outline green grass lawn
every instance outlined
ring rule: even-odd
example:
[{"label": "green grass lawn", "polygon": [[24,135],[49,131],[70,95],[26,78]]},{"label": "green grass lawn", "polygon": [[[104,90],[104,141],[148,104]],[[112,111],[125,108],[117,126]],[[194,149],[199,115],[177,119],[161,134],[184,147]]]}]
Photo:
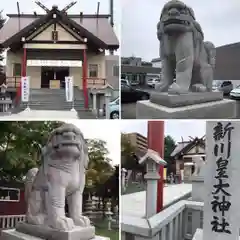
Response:
[{"label": "green grass lawn", "polygon": [[114,223],[112,226],[112,230],[109,231],[108,228],[108,223],[107,219],[103,219],[102,221],[95,222],[94,226],[95,226],[96,235],[98,235],[110,238],[112,240],[119,240],[119,230],[114,228],[113,227]]},{"label": "green grass lawn", "polygon": [[98,235],[108,237],[112,240],[119,240],[119,231],[117,230],[112,230],[110,231],[106,229],[101,228],[97,228],[96,226],[96,235]]}]

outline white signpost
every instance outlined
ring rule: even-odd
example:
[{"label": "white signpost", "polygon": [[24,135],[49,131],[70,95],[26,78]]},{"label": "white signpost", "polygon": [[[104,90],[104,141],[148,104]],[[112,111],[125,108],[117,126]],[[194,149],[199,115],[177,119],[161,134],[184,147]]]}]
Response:
[{"label": "white signpost", "polygon": [[68,102],[72,102],[72,107],[71,111],[75,111],[74,106],[74,90],[73,81],[74,81],[72,76],[69,76],[65,77],[65,87],[66,101]]},{"label": "white signpost", "polygon": [[[240,168],[240,163],[239,159],[240,153],[239,141],[240,137],[240,121],[207,121],[206,138],[206,152],[207,154],[204,180],[206,195],[205,194],[204,211],[203,240],[235,240],[239,239],[239,208],[240,190],[239,186],[240,174],[239,176]],[[198,239],[197,237],[193,239]]]},{"label": "white signpost", "polygon": [[22,77],[21,80],[21,98],[22,102],[29,102],[30,88],[30,77]]}]

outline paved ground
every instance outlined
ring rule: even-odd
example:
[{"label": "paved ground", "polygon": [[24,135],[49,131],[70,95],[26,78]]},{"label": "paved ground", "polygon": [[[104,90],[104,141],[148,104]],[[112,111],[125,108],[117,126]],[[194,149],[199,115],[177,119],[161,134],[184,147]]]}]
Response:
[{"label": "paved ground", "polygon": [[0,119],[6,120],[10,119],[8,120],[53,120],[70,119],[78,119],[78,114],[75,110],[75,112],[71,111],[49,111],[43,110],[45,111],[37,110],[29,110],[31,111],[26,110],[21,112],[9,115],[1,116],[0,115]]},{"label": "paved ground", "polygon": [[[122,215],[132,216],[137,217],[144,217],[145,213],[145,210],[146,192],[144,191],[141,192],[124,195],[121,196],[122,204]],[[192,190],[192,184],[178,184],[174,185],[169,185],[166,187],[164,187],[164,206],[165,206],[184,195],[191,192]]]},{"label": "paved ground", "polygon": [[20,109],[12,109],[12,112],[2,113],[0,113],[0,119],[21,119],[32,120],[36,119],[41,120],[52,120],[57,119],[55,120],[62,119],[105,119],[105,117],[104,116],[100,116],[98,117],[89,110],[82,110],[77,112],[71,111],[65,111],[55,110],[57,111],[51,110],[35,110],[31,109],[30,111],[23,111]]},{"label": "paved ground", "polygon": [[[121,107],[121,111],[122,113],[121,118],[124,119],[136,119],[136,103],[130,103],[128,104],[122,104]],[[141,87],[142,90],[143,88],[143,90],[148,92],[149,93],[150,93],[155,90],[153,88],[145,87]]]}]

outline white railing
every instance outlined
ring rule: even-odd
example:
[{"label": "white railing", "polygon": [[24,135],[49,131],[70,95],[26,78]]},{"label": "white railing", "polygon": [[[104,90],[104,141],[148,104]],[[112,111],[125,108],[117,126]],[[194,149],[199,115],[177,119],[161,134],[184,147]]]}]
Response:
[{"label": "white railing", "polygon": [[197,228],[202,228],[202,221],[203,203],[199,202],[189,201],[183,200],[176,203],[157,214],[148,219],[126,216],[122,216],[121,226],[122,228],[122,240],[152,239],[163,240],[188,240],[192,239],[195,232]]},{"label": "white railing", "polygon": [[0,229],[4,229],[15,228],[15,227],[17,223],[25,221],[25,215],[0,215]]}]

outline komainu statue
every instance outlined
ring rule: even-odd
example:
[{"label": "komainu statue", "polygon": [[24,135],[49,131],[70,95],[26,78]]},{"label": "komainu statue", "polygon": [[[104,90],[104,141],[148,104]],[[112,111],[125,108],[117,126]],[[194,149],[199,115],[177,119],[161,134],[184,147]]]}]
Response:
[{"label": "komainu statue", "polygon": [[196,156],[198,155],[194,156],[193,155],[192,160],[194,164],[194,171],[193,176],[201,176],[203,174],[203,170],[205,163],[205,162],[201,156]]},{"label": "komainu statue", "polygon": [[[72,230],[75,226],[90,227],[90,222],[88,218],[82,215],[82,196],[85,184],[85,171],[88,165],[89,160],[87,146],[82,133],[77,127],[71,124],[65,124],[52,132],[46,145],[42,150],[43,162],[39,169],[34,168],[29,171],[26,177],[25,195],[27,202],[27,207],[26,222],[35,225],[45,225],[51,228],[64,231]],[[65,199],[67,199],[68,204],[69,218],[65,216]]]},{"label": "komainu statue", "polygon": [[203,92],[212,91],[213,71],[215,63],[215,58],[216,52],[213,43],[209,42],[204,42],[204,35],[200,25],[195,19],[195,15],[193,10],[180,1],[172,0],[165,4],[162,11],[159,23],[157,25],[157,36],[160,42],[160,55],[162,63],[162,82],[155,88],[162,92],[167,92],[175,94],[179,94],[191,92]]}]

